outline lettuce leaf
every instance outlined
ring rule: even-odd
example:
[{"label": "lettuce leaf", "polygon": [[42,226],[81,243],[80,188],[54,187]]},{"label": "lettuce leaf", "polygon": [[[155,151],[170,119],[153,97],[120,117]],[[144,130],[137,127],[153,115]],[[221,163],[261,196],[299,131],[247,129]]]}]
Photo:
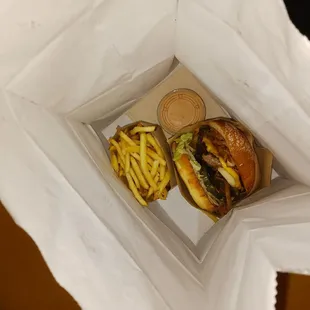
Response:
[{"label": "lettuce leaf", "polygon": [[188,153],[187,148],[191,142],[193,138],[193,134],[191,133],[186,133],[177,138],[176,141],[177,145],[176,149],[174,153],[173,160],[175,161],[179,160],[182,154],[186,154]]},{"label": "lettuce leaf", "polygon": [[201,166],[197,161],[194,156],[191,152],[188,152],[188,154],[190,158],[190,162],[193,168],[196,173],[199,173],[201,169]]},{"label": "lettuce leaf", "polygon": [[219,193],[211,182],[208,176],[207,172],[196,159],[194,155],[195,150],[190,146],[193,138],[193,133],[188,133],[181,135],[177,140],[176,138],[177,145],[176,149],[174,153],[173,160],[175,161],[179,160],[182,154],[188,154],[190,162],[194,170],[201,185],[204,189],[208,197],[212,204],[218,206],[222,204],[225,197]]},{"label": "lettuce leaf", "polygon": [[182,135],[176,140],[178,144],[174,153],[173,161],[179,160],[182,154],[187,154],[190,158],[190,162],[192,166],[196,173],[198,173],[201,169],[201,165],[198,163],[193,154],[193,149],[190,145],[191,142],[193,138],[193,133],[186,133]]}]

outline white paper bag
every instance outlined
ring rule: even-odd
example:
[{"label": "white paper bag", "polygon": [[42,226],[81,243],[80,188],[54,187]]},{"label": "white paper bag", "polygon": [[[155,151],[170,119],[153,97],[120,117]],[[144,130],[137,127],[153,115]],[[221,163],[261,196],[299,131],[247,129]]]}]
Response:
[{"label": "white paper bag", "polygon": [[[73,296],[84,309],[215,309],[219,310],[274,309],[276,287],[275,278],[277,270],[304,272],[309,269],[310,254],[308,250],[309,216],[310,153],[308,91],[309,41],[301,36],[290,22],[283,4],[275,0],[195,0],[69,1],[16,1],[5,1],[1,6],[1,51],[0,140],[2,147],[0,154],[0,197],[18,224],[26,230],[37,244],[55,277]],[[233,212],[213,226],[204,241],[204,252],[200,260],[157,218],[139,206],[131,195],[119,184],[102,150],[102,145],[86,124],[103,117],[109,123],[125,109],[168,74],[174,55],[225,103],[226,108],[250,127],[263,144],[271,149],[283,169],[283,173],[296,181],[276,180],[270,188],[258,193],[242,208]]]}]

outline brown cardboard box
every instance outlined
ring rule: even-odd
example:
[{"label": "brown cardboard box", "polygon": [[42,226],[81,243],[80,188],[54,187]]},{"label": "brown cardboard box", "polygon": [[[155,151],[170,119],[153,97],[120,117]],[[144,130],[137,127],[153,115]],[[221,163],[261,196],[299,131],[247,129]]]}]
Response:
[{"label": "brown cardboard box", "polygon": [[[185,88],[194,90],[203,100],[206,107],[206,119],[218,117],[230,117],[229,113],[224,109],[219,99],[215,96],[205,87],[198,80],[186,67],[180,65],[161,82],[140,99],[131,108],[112,123],[102,120],[98,120],[91,125],[105,148],[108,148],[107,138],[114,135],[115,131],[118,126],[125,126],[142,119],[147,122],[155,124],[159,124],[157,117],[157,109],[160,102],[165,95],[175,89]],[[213,226],[214,222],[197,208],[191,208],[190,204],[182,196],[178,188],[176,186],[165,201],[157,201],[155,205],[150,204],[149,210],[158,217],[161,221],[181,238],[191,250],[200,254],[200,250],[194,249],[193,244],[197,245],[197,248],[202,249],[202,240],[208,230]],[[260,185],[260,188],[270,185],[272,161],[272,154],[266,150],[257,148],[258,157],[262,159],[264,167],[268,167],[263,175],[262,180],[265,183]],[[165,132],[167,140],[171,137],[171,133]],[[186,219],[182,218],[185,213]]]},{"label": "brown cardboard box", "polygon": [[[157,117],[157,111],[158,105],[164,96],[175,89],[184,88],[194,90],[204,101],[206,108],[206,118],[212,118],[221,116],[226,117],[230,115],[219,105],[216,98],[211,94],[209,90],[204,87],[194,75],[183,66],[179,66],[164,80],[158,85],[151,90],[132,107],[126,114],[132,121],[136,121],[140,119],[153,123],[159,123]],[[169,133],[165,132],[167,137],[171,136]]]}]

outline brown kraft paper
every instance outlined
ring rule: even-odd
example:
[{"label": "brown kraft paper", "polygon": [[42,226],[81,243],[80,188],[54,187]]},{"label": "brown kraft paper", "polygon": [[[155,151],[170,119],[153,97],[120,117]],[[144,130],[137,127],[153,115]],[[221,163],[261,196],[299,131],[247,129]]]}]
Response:
[{"label": "brown kraft paper", "polygon": [[[257,186],[254,192],[259,190],[270,185],[271,180],[272,162],[273,157],[270,151],[262,147],[257,147],[254,142],[254,149],[257,156],[258,161],[259,165],[259,181]],[[207,211],[200,208],[195,202],[189,192],[185,184],[179,175],[174,164],[176,179],[180,191],[182,195],[187,201],[190,204],[194,207],[200,210],[210,217],[214,222],[218,221],[219,217]],[[219,117],[210,119],[195,123],[195,124],[187,126],[183,128],[177,133],[171,137],[168,141],[169,146],[180,136],[185,133],[189,132],[193,132],[196,128],[208,123],[209,121],[214,120],[218,120],[222,119],[227,120],[227,118]],[[250,132],[245,126],[243,129]],[[238,122],[240,127],[244,126]],[[232,118],[231,122],[235,122]],[[249,195],[246,197],[245,198],[249,197]],[[171,156],[172,158],[172,151]]]}]

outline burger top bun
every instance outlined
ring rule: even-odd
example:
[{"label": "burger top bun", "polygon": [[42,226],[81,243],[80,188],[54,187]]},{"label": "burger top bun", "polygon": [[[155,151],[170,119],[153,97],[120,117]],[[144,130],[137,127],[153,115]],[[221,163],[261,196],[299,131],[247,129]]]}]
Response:
[{"label": "burger top bun", "polygon": [[236,165],[239,172],[239,175],[243,183],[245,189],[248,194],[252,193],[257,187],[260,179],[260,175],[259,166],[256,154],[254,149],[253,142],[254,140],[252,135],[247,130],[242,128],[239,124],[236,126],[234,121],[218,119],[210,121],[206,124],[218,131],[224,139],[231,155]]}]

